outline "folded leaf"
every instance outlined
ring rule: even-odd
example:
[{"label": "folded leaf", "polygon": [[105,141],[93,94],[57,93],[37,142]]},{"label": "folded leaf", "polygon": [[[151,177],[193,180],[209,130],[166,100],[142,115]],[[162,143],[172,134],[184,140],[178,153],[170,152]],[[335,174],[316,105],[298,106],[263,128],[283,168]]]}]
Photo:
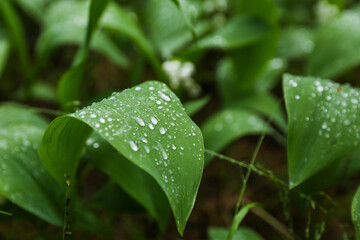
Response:
[{"label": "folded leaf", "polygon": [[74,175],[87,138],[92,131],[96,131],[120,153],[134,164],[142,169],[155,179],[167,196],[174,215],[179,232],[182,233],[195,201],[197,190],[199,186],[203,168],[204,149],[202,135],[199,129],[186,114],[178,98],[165,85],[158,82],[146,82],[138,86],[113,95],[109,98],[69,115],[59,117],[52,122],[45,133],[39,153],[44,165],[60,184],[63,180],[63,173]]}]

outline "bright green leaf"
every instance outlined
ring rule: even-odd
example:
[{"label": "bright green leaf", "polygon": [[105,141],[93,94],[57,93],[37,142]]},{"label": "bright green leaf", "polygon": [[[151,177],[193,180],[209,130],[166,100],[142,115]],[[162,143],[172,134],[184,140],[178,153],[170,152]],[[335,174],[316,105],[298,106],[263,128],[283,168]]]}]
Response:
[{"label": "bright green leaf", "polygon": [[132,197],[137,201],[159,222],[160,228],[164,231],[170,216],[170,207],[167,199],[163,191],[152,177],[134,164],[126,159],[106,141],[98,134],[93,134],[87,141],[86,159],[98,168],[105,172],[118,184]]},{"label": "bright green leaf", "polygon": [[[243,227],[242,227],[238,229],[233,236],[232,240],[263,240],[263,238],[253,230],[249,228]],[[210,228],[208,231],[208,235],[210,240],[227,240],[228,233],[229,231],[228,229],[220,228]]]},{"label": "bright green leaf", "polygon": [[242,207],[234,217],[232,224],[229,231],[228,239],[233,239],[233,237],[238,228],[240,224],[252,207],[259,205],[256,203],[251,203]]},{"label": "bright green leaf", "polygon": [[63,180],[63,173],[75,175],[78,159],[82,154],[85,143],[92,130],[98,133],[117,150],[134,164],[141,168],[155,179],[167,196],[174,215],[179,232],[182,233],[195,201],[197,190],[199,186],[203,168],[204,149],[202,135],[199,129],[186,114],[178,98],[165,85],[158,82],[146,82],[138,86],[113,95],[109,98],[69,115],[59,117],[52,122],[45,133],[39,153],[44,165],[60,184]]},{"label": "bright green leaf", "polygon": [[0,179],[0,195],[8,199],[15,204],[41,218],[53,224],[61,226],[63,213],[62,214],[63,199],[60,189],[43,167],[37,153],[36,149],[40,146],[43,133],[47,125],[45,121],[28,110],[24,108],[13,105],[0,106],[0,116],[3,116],[0,120],[0,168],[1,172]]},{"label": "bright green leaf", "polygon": [[[255,114],[249,111],[244,110],[240,109],[234,109],[230,110],[224,110],[216,114],[208,119],[201,127],[204,138],[206,148],[217,152],[221,150],[226,146],[236,139],[245,136],[245,135],[260,134],[264,132],[272,132],[268,125],[260,118]],[[211,159],[206,159],[207,162]]]},{"label": "bright green leaf", "polygon": [[351,10],[344,11],[341,16],[325,24],[320,28],[315,40],[315,48],[313,54],[309,57],[308,73],[312,75],[328,78],[335,78],[345,73],[360,64],[360,56],[357,51],[360,51],[360,8],[359,6]]},{"label": "bright green leaf", "polygon": [[359,146],[360,134],[360,127],[358,120],[360,113],[358,106],[360,91],[347,85],[340,85],[327,80],[310,77],[298,77],[286,74],[283,80],[283,85],[285,100],[289,123],[288,134],[288,156],[290,187],[294,187],[328,166],[334,161],[345,157]]}]

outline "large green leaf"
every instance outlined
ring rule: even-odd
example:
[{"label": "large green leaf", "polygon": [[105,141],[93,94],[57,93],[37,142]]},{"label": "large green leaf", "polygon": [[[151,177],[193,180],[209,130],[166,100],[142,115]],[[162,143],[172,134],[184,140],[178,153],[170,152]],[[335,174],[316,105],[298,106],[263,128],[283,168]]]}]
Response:
[{"label": "large green leaf", "polygon": [[0,108],[0,156],[0,195],[8,199],[15,204],[41,218],[49,222],[59,226],[62,224],[62,204],[63,199],[60,189],[42,165],[36,150],[40,146],[42,137],[47,124],[44,120],[37,116],[27,109],[13,105],[2,105]]},{"label": "large green leaf", "polygon": [[360,50],[360,8],[359,6],[351,10],[344,11],[341,16],[325,24],[320,28],[315,40],[315,48],[313,54],[309,57],[308,73],[312,75],[329,78],[337,77],[349,70],[359,65],[360,61],[360,56],[358,53]]},{"label": "large green leaf", "polygon": [[152,177],[144,171],[126,159],[102,137],[94,132],[87,141],[86,160],[90,162],[98,168],[105,172],[118,184],[132,197],[142,205],[159,223],[160,228],[164,231],[168,222],[170,214],[170,207],[167,199],[163,191]]},{"label": "large green leaf", "polygon": [[[57,1],[52,3],[45,13],[43,31],[37,43],[36,50],[39,57],[45,57],[52,52],[52,50],[62,45],[71,45],[75,44],[80,46],[85,43],[85,38],[87,33],[94,33],[91,41],[90,48],[104,55],[117,65],[122,67],[126,67],[128,63],[126,56],[122,52],[111,40],[105,32],[102,32],[95,29],[95,23],[92,16],[89,17],[90,12],[89,1]],[[88,20],[92,20],[89,22],[91,29],[87,28]],[[87,41],[89,41],[90,35],[87,36]]]},{"label": "large green leaf", "polygon": [[360,114],[359,105],[359,99],[360,91],[347,85],[340,85],[327,80],[310,77],[298,77],[286,74],[283,80],[283,85],[286,107],[288,115],[289,126],[288,131],[288,156],[290,187],[294,187],[328,166],[335,160],[345,157],[359,146],[360,134],[360,126],[358,120]]},{"label": "large green leaf", "polygon": [[257,41],[263,37],[271,31],[271,26],[260,20],[252,16],[244,15],[238,15],[233,18],[223,27],[209,35],[201,39],[198,44],[198,47],[203,48],[217,48],[222,49],[229,50],[246,46]]},{"label": "large green leaf", "polygon": [[[249,228],[243,227],[241,228],[239,228],[235,233],[232,238],[232,240],[263,240],[263,238],[253,230]],[[210,228],[208,231],[208,235],[210,240],[227,240],[228,233],[229,231],[228,229],[220,228]]]},{"label": "large green leaf", "polygon": [[87,138],[93,129],[98,133],[127,159],[145,171],[155,179],[167,196],[174,215],[179,232],[182,233],[195,201],[197,190],[199,186],[203,168],[204,149],[202,135],[199,129],[186,114],[178,98],[165,85],[158,82],[147,82],[138,86],[113,95],[109,98],[69,115],[59,117],[52,122],[45,133],[39,153],[44,165],[60,184],[63,180],[63,173],[74,175]]},{"label": "large green leaf", "polygon": [[6,39],[0,38],[0,78],[5,66],[7,61],[7,57],[9,52],[9,41]]},{"label": "large green leaf", "polygon": [[356,192],[352,202],[352,207],[351,211],[352,215],[352,220],[355,226],[356,235],[356,239],[360,239],[360,187],[359,187]]},{"label": "large green leaf", "polygon": [[[216,152],[222,150],[226,146],[236,139],[242,137],[246,135],[256,134],[260,134],[264,132],[271,132],[269,126],[260,118],[255,114],[249,111],[240,109],[233,109],[229,110],[224,110],[216,114],[208,119],[201,127],[204,138],[206,148]],[[208,157],[206,160],[207,161],[211,160]]]}]

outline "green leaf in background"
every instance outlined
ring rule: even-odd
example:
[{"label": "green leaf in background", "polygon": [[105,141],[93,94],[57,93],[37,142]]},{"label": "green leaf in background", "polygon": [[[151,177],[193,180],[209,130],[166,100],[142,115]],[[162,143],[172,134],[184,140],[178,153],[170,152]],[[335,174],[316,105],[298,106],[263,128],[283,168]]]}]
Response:
[{"label": "green leaf in background", "polygon": [[5,22],[7,29],[9,33],[9,37],[12,43],[12,45],[16,50],[18,54],[20,64],[22,68],[24,76],[27,77],[29,64],[29,55],[28,46],[26,40],[25,34],[23,30],[21,22],[17,13],[13,7],[11,1],[0,1],[0,18]]},{"label": "green leaf in background", "polygon": [[37,216],[44,220],[56,225],[61,226],[63,213],[62,214],[63,199],[60,189],[42,165],[37,153],[37,148],[40,146],[42,137],[47,125],[45,121],[25,108],[14,105],[0,105],[0,158],[0,195],[8,199],[15,204]]},{"label": "green leaf in background", "polygon": [[10,48],[9,42],[8,40],[4,38],[0,38],[0,78],[1,76],[3,71],[6,65],[8,55],[9,51],[9,46]]},{"label": "green leaf in background", "polygon": [[246,14],[257,18],[261,20],[265,23],[271,26],[271,30],[259,41],[244,48],[239,49],[230,53],[230,58],[233,63],[235,72],[235,77],[233,81],[233,92],[238,95],[252,90],[257,80],[265,69],[267,64],[275,55],[277,46],[278,30],[277,22],[278,20],[277,6],[273,0],[254,0],[250,1],[242,0],[238,2],[238,12],[242,14]]},{"label": "green leaf in background", "polygon": [[[253,230],[249,228],[245,227],[240,227],[235,233],[232,238],[232,240],[263,240],[263,238]],[[227,240],[227,238],[229,231],[228,229],[220,228],[210,228],[208,231],[208,236],[210,240]]]},{"label": "green leaf in background", "polygon": [[128,38],[135,43],[144,54],[148,58],[154,69],[158,75],[162,80],[167,79],[163,72],[158,59],[155,53],[153,46],[147,39],[142,32],[135,17],[131,13],[126,11],[116,4],[112,2],[110,3],[105,11],[99,24],[102,27],[117,34],[122,35]]},{"label": "green leaf in background", "polygon": [[[145,17],[148,30],[152,41],[163,58],[167,58],[171,57],[174,53],[176,51],[184,45],[192,40],[192,34],[185,20],[184,19],[184,15],[181,10],[177,6],[174,2],[178,2],[177,0],[173,1],[167,0],[148,0],[145,12]],[[208,23],[200,22],[202,23],[197,23],[194,27],[194,31],[196,35],[200,35],[210,28]]]},{"label": "green leaf in background", "polygon": [[315,40],[315,48],[313,54],[309,56],[308,73],[312,75],[327,78],[333,78],[338,77],[343,74],[354,68],[360,64],[360,56],[358,53],[360,50],[360,5],[350,10],[345,10],[341,16],[321,26]]},{"label": "green leaf in background", "polygon": [[[233,141],[246,135],[256,134],[260,134],[264,132],[272,133],[272,131],[268,125],[260,118],[255,114],[249,111],[240,109],[234,109],[230,110],[224,110],[210,117],[201,127],[203,135],[206,148],[213,151],[218,152]],[[210,161],[210,158],[206,158],[206,162]]]},{"label": "green leaf in background", "polygon": [[191,116],[195,114],[205,106],[210,100],[210,96],[205,96],[205,97],[195,100],[184,103],[184,107],[186,112],[189,116]]},{"label": "green leaf in background", "polygon": [[175,218],[180,234],[182,234],[194,204],[204,165],[204,149],[201,131],[186,114],[178,98],[165,85],[158,82],[146,82],[138,86],[113,95],[109,98],[69,115],[59,117],[52,122],[45,133],[39,153],[44,165],[60,184],[63,180],[63,173],[75,175],[79,157],[82,155],[86,140],[93,129],[98,133],[119,152],[134,164],[142,169],[155,179],[167,196]]},{"label": "green leaf in background", "polygon": [[[44,14],[44,20],[43,31],[37,42],[36,51],[38,58],[46,58],[42,60],[45,61],[49,54],[55,49],[63,45],[73,45],[75,44],[80,46],[84,44],[86,36],[90,38],[85,34],[89,33],[93,33],[92,39],[90,44],[90,48],[99,53],[105,56],[116,65],[121,67],[125,67],[129,64],[127,58],[123,53],[111,40],[106,33],[95,29],[94,20],[89,16],[90,10],[89,6],[91,6],[89,1],[55,1],[49,6]],[[89,18],[91,21],[91,29],[87,28],[88,20]]]},{"label": "green leaf in background", "polygon": [[43,20],[44,13],[47,5],[48,4],[52,1],[50,0],[16,0],[17,4],[28,14],[34,19],[38,22],[41,23]]},{"label": "green leaf in background", "polygon": [[158,221],[160,228],[164,231],[167,225],[170,215],[170,206],[164,193],[160,187],[152,177],[134,164],[126,159],[102,137],[94,132],[87,141],[87,147],[85,159],[106,173],[132,197],[138,202]]},{"label": "green leaf in background", "polygon": [[7,212],[5,211],[1,211],[0,209],[0,214],[11,216],[12,216],[12,213]]},{"label": "green leaf in background", "polygon": [[283,87],[289,124],[288,133],[288,159],[290,187],[293,188],[328,166],[334,161],[345,157],[359,146],[360,136],[360,126],[358,120],[360,116],[359,101],[360,91],[347,85],[342,85],[326,80],[310,77],[299,77],[286,74],[283,80]]},{"label": "green leaf in background", "polygon": [[360,239],[360,187],[359,187],[356,192],[354,197],[352,201],[351,214],[352,212],[352,220],[354,224],[356,233],[356,239]]},{"label": "green leaf in background", "polygon": [[259,40],[271,31],[271,26],[262,21],[255,17],[246,15],[239,15],[229,20],[229,21],[225,26],[199,40],[198,45],[199,49],[211,48],[215,48],[229,50],[246,46]]},{"label": "green leaf in background", "polygon": [[282,30],[280,34],[278,46],[278,56],[285,59],[289,59],[305,57],[312,53],[314,46],[314,32],[308,28],[302,27],[287,27]]}]

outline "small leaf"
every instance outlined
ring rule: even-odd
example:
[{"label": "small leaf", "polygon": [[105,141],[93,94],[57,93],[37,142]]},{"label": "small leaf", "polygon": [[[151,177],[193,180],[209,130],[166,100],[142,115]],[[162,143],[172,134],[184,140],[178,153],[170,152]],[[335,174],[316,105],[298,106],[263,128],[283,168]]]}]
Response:
[{"label": "small leaf", "polygon": [[[244,227],[240,227],[235,233],[232,238],[232,240],[263,240],[263,238],[253,230],[249,228]],[[208,231],[208,235],[210,240],[227,240],[228,232],[229,232],[228,229],[220,228],[210,228]]]},{"label": "small leaf", "polygon": [[200,99],[199,99],[184,103],[184,107],[186,112],[189,116],[191,116],[195,114],[205,106],[210,100],[210,96],[206,96]]},{"label": "small leaf", "polygon": [[352,201],[351,214],[352,212],[352,220],[354,224],[356,233],[356,239],[359,240],[360,238],[360,187],[359,187],[356,192],[354,197]]},{"label": "small leaf", "polygon": [[47,4],[51,2],[51,0],[16,0],[17,4],[28,14],[38,22],[41,23],[43,20],[43,14],[46,8]]},{"label": "small leaf", "polygon": [[314,32],[308,28],[300,27],[288,27],[283,29],[280,35],[279,41],[278,54],[280,58],[289,59],[305,57],[312,53],[314,46]]},{"label": "small leaf", "polygon": [[11,213],[4,211],[0,210],[0,214],[11,216],[12,216],[12,213]]},{"label": "small leaf", "polygon": [[315,41],[315,48],[313,54],[309,57],[308,73],[312,75],[328,78],[335,78],[345,73],[360,64],[360,56],[358,52],[360,49],[360,7],[358,4],[355,8],[343,12],[341,16],[325,24],[320,28]]},{"label": "small leaf", "polygon": [[290,187],[294,187],[298,185],[321,170],[327,167],[335,160],[340,160],[359,147],[360,133],[360,127],[358,120],[360,114],[359,105],[359,99],[360,91],[347,85],[342,85],[326,80],[310,77],[298,77],[286,74],[283,80],[283,85],[285,100],[289,123],[288,134],[288,155],[289,169]]},{"label": "small leaf", "polygon": [[233,237],[238,228],[240,224],[247,214],[251,208],[256,206],[259,204],[257,203],[251,203],[242,207],[234,217],[232,224],[229,231],[228,239],[233,239]]},{"label": "small leaf", "polygon": [[[208,119],[201,127],[204,138],[206,148],[217,152],[221,150],[226,146],[236,139],[242,137],[246,135],[256,134],[260,134],[264,132],[272,132],[267,124],[260,118],[255,114],[249,111],[240,109],[233,109],[229,110],[224,110],[216,114]],[[210,159],[206,158],[207,163]]]},{"label": "small leaf", "polygon": [[19,106],[11,105],[0,106],[0,136],[0,195],[8,199],[15,204],[48,222],[60,226],[62,223],[62,204],[63,199],[60,189],[43,167],[36,151],[40,144],[43,133],[47,125],[45,121],[28,110]]},{"label": "small leaf", "polygon": [[201,132],[184,111],[179,99],[165,85],[158,82],[146,82],[134,88],[126,90],[121,93],[115,93],[109,98],[69,115],[59,117],[52,122],[45,133],[39,153],[44,165],[60,184],[63,180],[63,173],[75,175],[79,157],[81,156],[87,139],[92,130],[98,133],[118,151],[131,162],[145,171],[155,179],[167,196],[175,218],[180,233],[181,235],[194,204],[203,169],[204,146]]}]

